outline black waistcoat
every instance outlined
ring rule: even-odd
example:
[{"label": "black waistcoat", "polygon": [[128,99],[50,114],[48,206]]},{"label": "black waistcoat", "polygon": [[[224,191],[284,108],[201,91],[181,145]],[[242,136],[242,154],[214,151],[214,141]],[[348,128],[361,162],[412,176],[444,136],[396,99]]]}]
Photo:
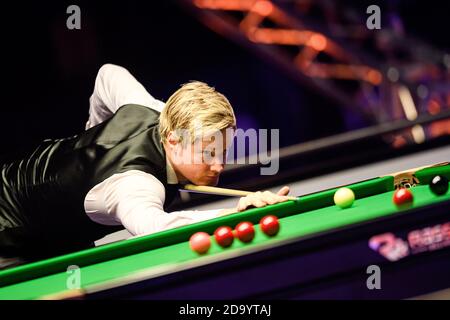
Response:
[{"label": "black waistcoat", "polygon": [[176,194],[177,186],[167,185],[165,152],[161,143],[158,128],[159,113],[151,109],[137,105],[124,105],[110,119],[78,135],[69,138],[43,141],[35,150],[21,160],[2,165],[0,181],[0,255],[24,256],[34,260],[89,247],[96,240],[123,227],[101,225],[89,220],[84,209],[84,198],[91,188],[114,174],[132,170],[140,170],[155,176],[166,188],[166,205],[170,203]]}]

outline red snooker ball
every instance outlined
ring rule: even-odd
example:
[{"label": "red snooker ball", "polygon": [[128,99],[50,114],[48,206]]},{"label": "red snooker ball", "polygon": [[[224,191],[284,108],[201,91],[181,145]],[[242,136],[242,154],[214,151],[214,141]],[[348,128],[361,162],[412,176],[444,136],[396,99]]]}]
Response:
[{"label": "red snooker ball", "polygon": [[233,244],[234,236],[231,228],[227,226],[223,226],[218,228],[217,228],[215,232],[214,233],[215,239],[216,241],[220,246],[225,248],[231,246],[232,242]]},{"label": "red snooker ball", "polygon": [[196,252],[200,254],[202,254],[206,253],[209,249],[211,245],[210,237],[208,233],[202,232],[197,232],[191,236],[189,241],[191,249]]},{"label": "red snooker ball", "polygon": [[410,205],[413,201],[413,197],[412,193],[409,189],[403,188],[401,188],[394,192],[393,201],[397,206],[401,206]]},{"label": "red snooker ball", "polygon": [[241,241],[245,243],[252,241],[255,235],[255,231],[252,223],[250,222],[241,222],[236,226],[235,230],[237,238]]},{"label": "red snooker ball", "polygon": [[274,236],[279,232],[280,226],[279,222],[277,217],[273,215],[269,215],[264,217],[260,220],[260,227],[263,232],[267,235],[270,236]]}]

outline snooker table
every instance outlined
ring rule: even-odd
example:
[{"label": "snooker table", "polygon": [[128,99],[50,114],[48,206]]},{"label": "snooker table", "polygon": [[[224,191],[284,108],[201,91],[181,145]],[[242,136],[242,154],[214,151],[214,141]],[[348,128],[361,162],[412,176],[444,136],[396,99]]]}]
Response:
[{"label": "snooker table", "polygon": [[[356,195],[356,200],[350,208],[342,209],[333,204],[333,196],[338,187],[300,197],[295,200],[259,208],[145,236],[121,241],[0,271],[0,299],[183,299],[391,299],[408,298],[450,287],[450,192],[437,197],[430,190],[428,184],[437,173],[450,179],[450,165],[447,163],[374,178],[349,185]],[[193,232],[204,231],[212,235],[217,227],[227,225],[233,228],[241,221],[252,221],[255,225],[256,236],[252,242],[245,244],[236,239],[230,247],[225,249],[218,246],[212,237],[212,246],[207,254],[200,255],[190,250],[188,241]],[[264,235],[257,224],[262,217],[269,214],[277,215],[281,226],[280,231],[274,238]],[[406,185],[413,192],[414,202],[408,207],[399,208],[391,201],[396,187]],[[380,269],[381,289],[369,289],[367,284],[370,273],[367,268],[374,265]],[[74,265],[78,267],[79,281],[75,288],[68,286],[68,278],[73,275],[67,268]]]}]

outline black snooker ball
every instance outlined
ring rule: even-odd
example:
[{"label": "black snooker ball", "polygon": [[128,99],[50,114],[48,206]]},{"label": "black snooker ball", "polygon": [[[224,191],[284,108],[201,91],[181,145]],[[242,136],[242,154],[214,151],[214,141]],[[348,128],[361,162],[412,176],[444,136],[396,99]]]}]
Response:
[{"label": "black snooker ball", "polygon": [[434,177],[433,178],[430,183],[429,186],[432,192],[436,195],[443,195],[448,192],[449,186],[449,181],[446,177],[439,175],[438,175]]}]

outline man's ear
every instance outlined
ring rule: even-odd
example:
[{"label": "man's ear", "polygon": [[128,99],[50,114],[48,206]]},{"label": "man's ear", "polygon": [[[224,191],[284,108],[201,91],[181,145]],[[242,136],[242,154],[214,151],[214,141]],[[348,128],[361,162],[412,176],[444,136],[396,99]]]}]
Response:
[{"label": "man's ear", "polygon": [[176,132],[170,131],[166,139],[167,143],[170,148],[174,148],[178,145],[179,141],[179,137],[174,133]]}]

